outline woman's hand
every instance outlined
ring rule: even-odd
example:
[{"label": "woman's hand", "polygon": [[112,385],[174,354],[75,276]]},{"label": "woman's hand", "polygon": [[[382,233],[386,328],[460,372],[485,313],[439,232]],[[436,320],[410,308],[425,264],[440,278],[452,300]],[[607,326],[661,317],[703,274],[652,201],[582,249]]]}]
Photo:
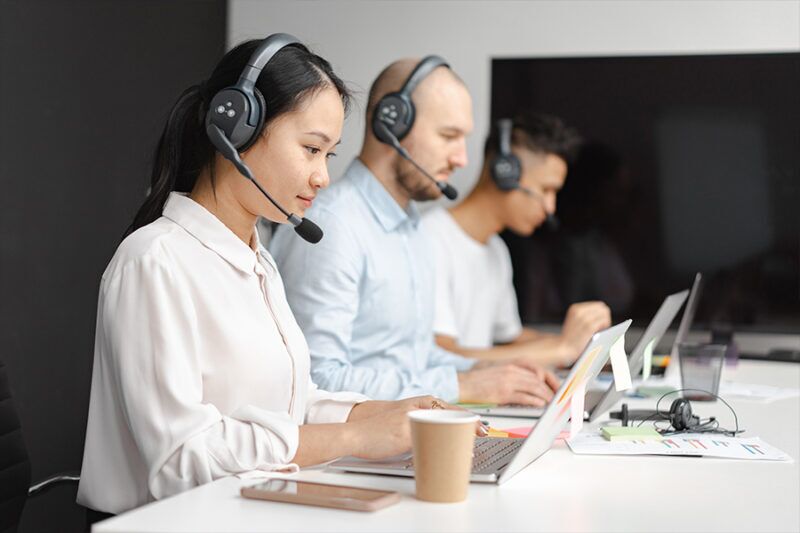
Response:
[{"label": "woman's hand", "polygon": [[379,415],[389,410],[402,410],[406,412],[419,409],[451,409],[462,410],[462,408],[450,404],[433,396],[428,395],[426,396],[419,396],[401,400],[393,401],[366,401],[355,405],[351,411],[347,422],[352,422]]},{"label": "woman's hand", "polygon": [[431,395],[419,396],[392,402],[389,402],[396,405],[398,409],[404,409],[408,412],[409,411],[421,409],[439,409],[460,410],[464,410],[463,408],[448,403]]},{"label": "woman's hand", "polygon": [[410,422],[405,410],[396,409],[384,412],[380,415],[348,423],[353,431],[355,448],[352,454],[357,457],[367,459],[382,459],[398,455],[410,451],[412,446],[411,441]]},{"label": "woman's hand", "polygon": [[[463,411],[463,408],[450,404],[433,396],[420,396],[396,401],[368,401],[356,405],[351,412],[348,422],[354,435],[355,450],[353,456],[368,459],[382,459],[410,451],[411,445],[410,422],[407,413],[420,409],[446,409]],[[479,422],[476,425],[476,435],[485,436],[489,433],[484,425]]]}]

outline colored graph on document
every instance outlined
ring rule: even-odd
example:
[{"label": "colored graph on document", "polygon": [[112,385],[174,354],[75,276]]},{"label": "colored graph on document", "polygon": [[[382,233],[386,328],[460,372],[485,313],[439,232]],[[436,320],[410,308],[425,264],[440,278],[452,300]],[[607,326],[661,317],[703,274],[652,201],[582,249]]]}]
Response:
[{"label": "colored graph on document", "polygon": [[754,444],[742,444],[744,443],[740,444],[745,450],[754,455],[760,454],[761,455],[765,455],[763,451],[760,449],[760,445]]},{"label": "colored graph on document", "polygon": [[692,448],[699,449],[708,449],[703,443],[700,439],[681,439],[685,442],[689,444]]},{"label": "colored graph on document", "polygon": [[651,440],[637,439],[629,441],[607,441],[601,433],[585,432],[567,440],[567,444],[575,454],[627,455],[676,455],[710,457],[733,459],[758,460],[791,461],[790,456],[756,437],[752,438],[730,437],[717,435],[709,436],[697,433],[689,433],[678,435],[666,436],[661,440]]}]

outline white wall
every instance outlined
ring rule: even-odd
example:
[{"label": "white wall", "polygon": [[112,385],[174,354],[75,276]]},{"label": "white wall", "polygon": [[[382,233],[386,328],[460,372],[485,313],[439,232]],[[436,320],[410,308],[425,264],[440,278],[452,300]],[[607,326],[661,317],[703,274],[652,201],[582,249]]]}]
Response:
[{"label": "white wall", "polygon": [[495,57],[626,55],[800,50],[800,1],[538,1],[522,2],[500,1],[279,1],[229,0],[229,44],[281,31],[296,35],[333,64],[338,74],[361,93],[345,127],[339,158],[330,165],[332,178],[338,176],[360,147],[363,135],[363,108],[369,86],[380,69],[397,58],[435,53],[444,56],[467,84],[474,98],[475,130],[468,144],[471,165],[453,176],[453,183],[466,192],[476,177],[483,138],[488,127],[490,92],[490,62]]}]

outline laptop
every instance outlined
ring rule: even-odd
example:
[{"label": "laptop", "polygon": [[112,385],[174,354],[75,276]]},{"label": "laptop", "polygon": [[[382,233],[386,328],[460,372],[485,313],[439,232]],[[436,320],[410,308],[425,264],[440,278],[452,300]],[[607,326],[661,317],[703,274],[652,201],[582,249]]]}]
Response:
[{"label": "laptop", "polygon": [[[547,451],[561,431],[570,414],[571,399],[577,386],[591,381],[608,360],[610,347],[629,329],[632,320],[628,320],[594,335],[546,408],[539,421],[526,438],[503,438],[477,437],[473,454],[473,468],[470,481],[502,484]],[[412,458],[410,453],[397,457],[379,461],[350,458],[341,459],[330,464],[329,468],[340,471],[413,477],[414,473]]]},{"label": "laptop", "polygon": [[[689,289],[667,296],[630,355],[628,361],[631,377],[635,377],[642,372],[644,361],[644,352],[647,345],[652,342],[654,347],[667,330],[690,293]],[[616,390],[613,379],[605,391],[592,391],[599,394],[591,395],[587,394],[585,405],[588,412],[588,421],[593,422],[611,408],[624,396],[625,392]]]},{"label": "laptop", "polygon": [[702,287],[702,274],[698,272],[695,277],[687,305],[678,328],[671,350],[670,358],[670,362],[666,370],[664,378],[666,382],[678,384],[678,388],[680,388],[680,363],[677,348],[679,344],[683,343],[690,330],[698,304]]},{"label": "laptop", "polygon": [[[664,334],[685,301],[689,291],[685,290],[666,297],[661,306],[650,323],[629,357],[629,365],[632,376],[642,371],[644,350],[651,340],[655,346]],[[622,397],[623,393],[618,393],[612,380],[607,389],[587,391],[585,399],[586,419],[593,421],[610,408]],[[501,416],[525,418],[540,418],[545,408],[517,405],[498,405],[496,406],[481,406],[467,407],[472,411],[480,415]]]}]

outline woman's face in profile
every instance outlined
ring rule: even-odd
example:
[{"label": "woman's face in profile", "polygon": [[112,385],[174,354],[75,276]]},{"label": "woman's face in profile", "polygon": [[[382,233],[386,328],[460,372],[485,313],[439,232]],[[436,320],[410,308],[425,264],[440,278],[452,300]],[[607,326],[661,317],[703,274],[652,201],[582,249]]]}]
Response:
[{"label": "woman's face in profile", "polygon": [[[313,201],[320,189],[328,186],[329,180],[327,164],[329,159],[335,155],[335,149],[340,141],[344,117],[344,109],[341,97],[335,88],[329,86],[306,97],[294,111],[282,115],[273,120],[253,147],[243,154],[243,160],[252,170],[260,185],[286,210],[302,217]],[[236,196],[244,207],[252,213],[276,222],[286,223],[286,217],[265,198],[246,179],[236,182]]]}]

